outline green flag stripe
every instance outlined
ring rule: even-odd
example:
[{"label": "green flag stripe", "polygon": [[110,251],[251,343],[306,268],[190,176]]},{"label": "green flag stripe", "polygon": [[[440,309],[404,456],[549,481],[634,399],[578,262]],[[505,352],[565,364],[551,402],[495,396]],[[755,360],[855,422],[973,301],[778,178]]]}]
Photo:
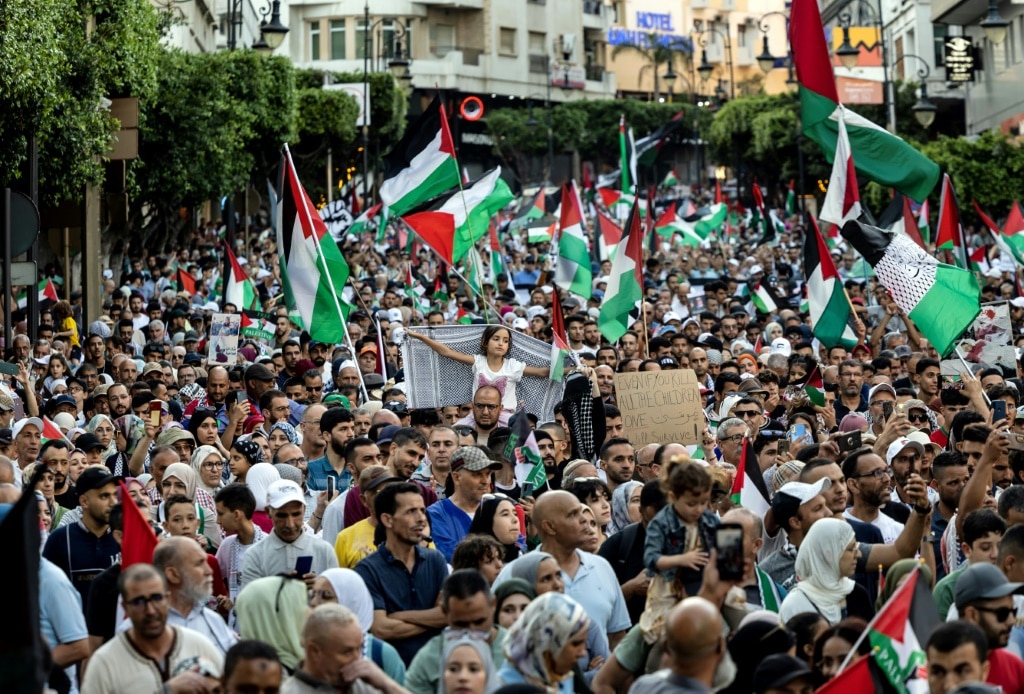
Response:
[{"label": "green flag stripe", "polygon": [[910,319],[929,340],[941,356],[947,355],[952,349],[955,342],[980,312],[979,299],[979,290],[977,282],[971,273],[955,268],[939,264],[937,270],[934,284],[909,314]]}]

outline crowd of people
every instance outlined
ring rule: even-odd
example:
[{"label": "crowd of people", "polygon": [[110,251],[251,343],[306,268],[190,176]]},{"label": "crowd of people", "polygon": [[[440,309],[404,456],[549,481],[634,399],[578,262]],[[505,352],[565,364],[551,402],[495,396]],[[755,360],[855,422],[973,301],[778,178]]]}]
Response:
[{"label": "crowd of people", "polygon": [[[280,270],[272,236],[256,235],[238,252],[276,326],[271,340],[242,339],[236,364],[206,358],[212,314],[241,310],[216,298],[221,248],[209,230],[173,256],[132,256],[118,272],[105,272],[103,316],[82,321],[79,294],[45,307],[38,325],[18,324],[0,390],[0,513],[26,494],[36,497],[41,528],[40,621],[51,664],[48,686],[56,692],[387,692],[487,694],[494,692],[702,692],[803,694],[829,684],[849,662],[873,649],[867,625],[908,579],[928,585],[939,626],[916,636],[925,658],[920,676],[932,693],[1024,690],[1024,467],[1022,383],[1016,374],[982,365],[946,377],[934,349],[873,278],[857,276],[851,251],[833,252],[858,318],[856,347],[821,346],[802,312],[802,230],[798,227],[746,255],[728,244],[650,249],[643,269],[644,301],[631,330],[612,344],[602,337],[598,322],[610,267],[596,263],[592,296],[573,297],[552,285],[549,243],[528,244],[525,233],[505,235],[505,269],[483,284],[484,298],[423,255],[351,238],[341,244],[354,277],[346,344],[317,343],[275,301]],[[616,374],[672,369],[693,370],[708,422],[697,445],[673,441],[636,446],[616,396]],[[510,357],[516,332],[551,343],[554,312],[562,312],[569,350],[563,398],[548,421],[519,397],[525,379],[549,379],[552,370]],[[416,340],[435,352],[441,374],[454,363],[473,371],[472,399],[435,408],[410,408],[410,365],[403,363],[403,340]],[[137,508],[158,540],[151,560],[122,567],[122,543]],[[524,484],[513,431],[526,417],[547,481]],[[459,352],[431,330],[466,322],[480,334],[479,349]],[[744,468],[763,490],[766,511],[743,507],[734,491]],[[743,291],[752,282],[770,289],[778,308],[771,315],[756,310]],[[825,405],[813,404],[804,387],[813,372],[823,378]],[[1014,335],[1023,331],[1024,297],[1010,298]],[[198,278],[194,294],[174,287],[178,267]],[[994,296],[1006,289],[1002,277],[982,278]],[[735,548],[721,544],[737,528]]]}]

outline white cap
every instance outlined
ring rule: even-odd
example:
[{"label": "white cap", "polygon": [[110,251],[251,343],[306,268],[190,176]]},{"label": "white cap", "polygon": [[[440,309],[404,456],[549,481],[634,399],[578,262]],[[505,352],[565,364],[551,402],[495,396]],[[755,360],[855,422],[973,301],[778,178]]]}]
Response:
[{"label": "white cap", "polygon": [[389,322],[403,322],[403,314],[399,308],[392,308],[387,310],[386,315]]},{"label": "white cap", "polygon": [[894,387],[887,383],[880,383],[869,389],[868,400],[869,404],[873,401],[874,395],[879,392],[887,392],[892,395],[895,400],[896,394]]},{"label": "white cap", "polygon": [[791,355],[792,348],[790,342],[785,338],[780,337],[772,340],[770,353],[774,354],[778,353],[788,357]]},{"label": "white cap", "polygon": [[663,315],[662,319],[662,323],[666,324],[672,321],[677,321],[681,322],[682,318],[676,313],[672,311],[668,311]]},{"label": "white cap", "polygon": [[540,306],[529,306],[526,311],[528,320],[531,320],[538,316],[545,315],[547,311],[546,307]]},{"label": "white cap", "polygon": [[809,484],[796,481],[789,482],[780,487],[776,493],[782,493],[800,500],[801,504],[807,503],[831,487],[831,481],[828,477],[823,477],[813,484]]},{"label": "white cap", "polygon": [[894,458],[903,450],[907,448],[912,448],[920,454],[924,453],[924,446],[918,441],[906,437],[902,437],[891,443],[886,452],[886,463],[891,466]]},{"label": "white cap", "polygon": [[920,443],[925,448],[931,448],[934,454],[942,453],[943,448],[931,440],[926,432],[919,430],[917,431],[913,431],[907,434],[906,438],[914,442]]},{"label": "white cap", "polygon": [[524,318],[520,317],[516,317],[512,323],[512,328],[520,331],[528,329],[529,325],[528,321]]},{"label": "white cap", "polygon": [[999,269],[993,268],[985,272],[985,277],[989,278],[998,279],[1002,277],[1002,273]]},{"label": "white cap", "polygon": [[1016,308],[1024,308],[1024,297],[1015,297],[1008,302]]},{"label": "white cap", "polygon": [[44,427],[43,422],[40,418],[34,417],[28,417],[15,422],[12,428],[12,437],[16,438],[26,426],[32,425],[36,427],[41,434]]},{"label": "white cap", "polygon": [[75,417],[67,412],[60,412],[52,417],[52,421],[66,434],[71,429],[75,428],[76,424]]},{"label": "white cap", "polygon": [[719,421],[723,421],[729,417],[731,412],[734,407],[744,396],[744,395],[731,394],[724,398],[719,409]]},{"label": "white cap", "polygon": [[748,274],[753,275],[763,273],[763,269],[760,264],[754,263],[749,269]]},{"label": "white cap", "polygon": [[305,506],[305,497],[300,486],[296,483],[289,480],[276,480],[267,488],[267,501],[266,505],[272,508],[279,509],[291,502],[298,502]]}]

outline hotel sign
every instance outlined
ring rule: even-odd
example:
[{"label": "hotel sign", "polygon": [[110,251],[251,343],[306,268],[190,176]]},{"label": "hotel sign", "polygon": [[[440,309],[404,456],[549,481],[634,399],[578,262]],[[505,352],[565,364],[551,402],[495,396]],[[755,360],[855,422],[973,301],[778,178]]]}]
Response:
[{"label": "hotel sign", "polygon": [[946,70],[946,81],[956,83],[964,83],[973,81],[976,62],[974,48],[970,39],[965,37],[948,37],[944,42],[944,59]]}]

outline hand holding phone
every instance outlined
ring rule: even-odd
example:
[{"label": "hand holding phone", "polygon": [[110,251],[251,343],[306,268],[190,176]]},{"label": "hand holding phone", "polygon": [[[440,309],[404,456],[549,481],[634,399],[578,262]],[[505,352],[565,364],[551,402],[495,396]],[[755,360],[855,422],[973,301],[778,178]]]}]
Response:
[{"label": "hand holding phone", "polygon": [[1007,413],[1006,402],[1001,399],[995,399],[991,401],[990,407],[992,416],[991,420],[993,424],[1007,418]]},{"label": "hand holding phone", "polygon": [[305,556],[300,556],[296,559],[295,570],[296,575],[301,578],[310,573],[312,568],[313,557],[310,554]]},{"label": "hand holding phone", "polygon": [[893,402],[889,401],[884,401],[880,404],[882,405],[883,421],[888,421],[891,417],[893,413]]},{"label": "hand holding phone", "polygon": [[741,581],[744,575],[743,525],[726,523],[719,526],[715,532],[715,547],[717,551],[716,566],[720,578],[725,581]]},{"label": "hand holding phone", "polygon": [[149,402],[150,422],[151,426],[158,427],[161,425],[162,409],[162,403],[158,400],[153,400]]},{"label": "hand holding phone", "polygon": [[336,483],[334,477],[330,476],[326,477],[327,491],[327,498],[329,503],[334,498],[336,490]]}]

